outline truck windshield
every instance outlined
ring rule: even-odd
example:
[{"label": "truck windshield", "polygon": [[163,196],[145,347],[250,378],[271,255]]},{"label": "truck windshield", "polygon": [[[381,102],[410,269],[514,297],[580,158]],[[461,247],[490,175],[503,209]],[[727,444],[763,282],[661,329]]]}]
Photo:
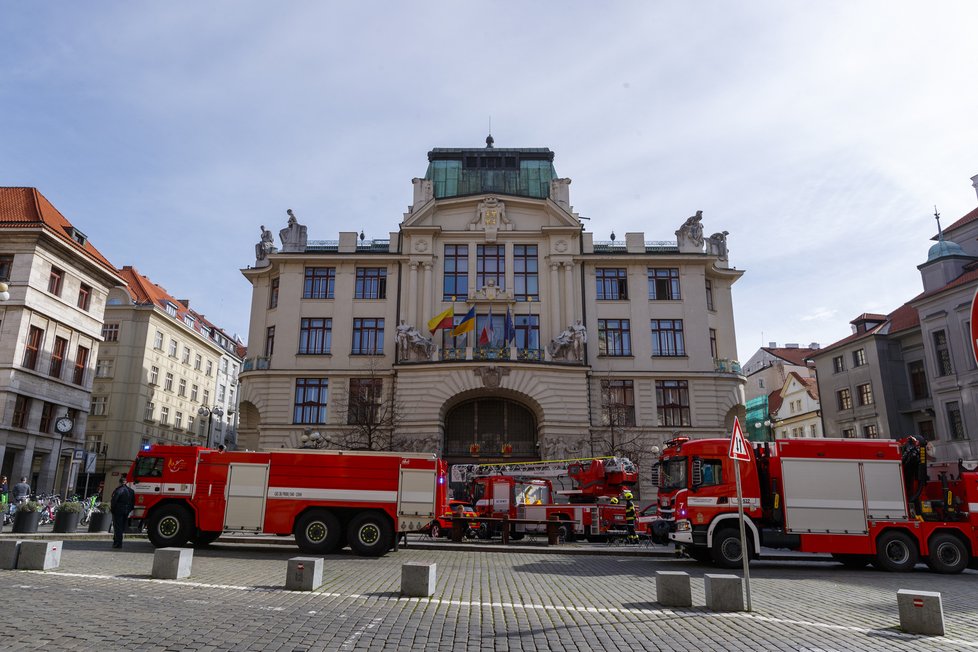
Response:
[{"label": "truck windshield", "polygon": [[659,490],[665,490],[686,488],[687,484],[686,457],[680,457],[667,460],[660,463],[659,472]]},{"label": "truck windshield", "polygon": [[150,478],[157,477],[162,477],[163,473],[163,457],[141,457],[137,460],[134,474],[136,478],[146,477]]},{"label": "truck windshield", "polygon": [[516,503],[526,505],[544,504],[549,503],[549,492],[547,486],[528,484],[519,484],[517,487],[517,494]]}]

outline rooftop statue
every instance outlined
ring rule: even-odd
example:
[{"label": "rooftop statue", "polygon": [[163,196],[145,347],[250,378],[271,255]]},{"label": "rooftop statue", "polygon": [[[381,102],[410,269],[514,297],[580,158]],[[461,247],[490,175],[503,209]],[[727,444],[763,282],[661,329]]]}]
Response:
[{"label": "rooftop statue", "polygon": [[689,217],[679,229],[675,233],[677,237],[680,250],[689,247],[702,251],[704,242],[702,222],[702,211],[697,211],[693,216]]},{"label": "rooftop statue", "polygon": [[261,233],[260,242],[255,244],[256,265],[265,261],[268,255],[268,254],[276,252],[273,242],[273,237],[272,232],[263,225],[260,226]]},{"label": "rooftop statue", "polygon": [[299,224],[292,210],[288,208],[287,213],[289,215],[288,226],[280,230],[279,235],[282,245],[282,252],[304,252],[307,244],[307,226]]}]

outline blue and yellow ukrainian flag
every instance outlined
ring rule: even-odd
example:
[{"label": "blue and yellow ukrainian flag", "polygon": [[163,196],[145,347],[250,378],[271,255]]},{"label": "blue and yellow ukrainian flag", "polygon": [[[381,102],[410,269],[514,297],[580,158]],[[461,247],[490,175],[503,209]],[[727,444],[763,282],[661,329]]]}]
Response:
[{"label": "blue and yellow ukrainian flag", "polygon": [[466,314],[460,322],[452,331],[452,336],[458,336],[475,330],[476,318],[475,306],[473,306]]}]

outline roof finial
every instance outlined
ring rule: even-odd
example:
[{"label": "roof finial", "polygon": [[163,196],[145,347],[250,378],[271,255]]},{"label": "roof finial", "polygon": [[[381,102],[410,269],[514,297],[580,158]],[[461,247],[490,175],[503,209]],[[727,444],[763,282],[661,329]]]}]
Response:
[{"label": "roof finial", "polygon": [[364,242],[365,236],[363,229],[361,229],[361,231],[359,235],[359,238],[362,244],[363,240]]},{"label": "roof finial", "polygon": [[938,230],[938,240],[939,242],[943,241],[943,234],[942,229],[940,223],[940,215],[937,209],[936,205],[934,206],[935,210],[934,215],[937,222]]}]

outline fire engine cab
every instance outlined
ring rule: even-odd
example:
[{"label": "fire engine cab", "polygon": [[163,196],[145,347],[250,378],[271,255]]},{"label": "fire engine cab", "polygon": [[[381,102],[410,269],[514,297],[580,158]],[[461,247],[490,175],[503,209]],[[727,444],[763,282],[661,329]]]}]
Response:
[{"label": "fire engine cab", "polygon": [[728,457],[729,439],[677,439],[667,442],[654,473],[658,488],[658,518],[649,525],[655,539],[673,541],[691,557],[729,568],[740,566],[742,557],[734,464],[741,464],[743,508],[748,558],[753,557],[761,546],[832,554],[833,558],[851,568],[871,564],[888,571],[907,571],[923,560],[935,572],[956,573],[978,565],[978,475],[973,464],[964,463],[928,468],[925,442],[913,436],[903,440],[797,439],[758,443],[750,450],[750,462],[736,462]]},{"label": "fire engine cab", "polygon": [[380,556],[394,546],[395,533],[421,530],[446,509],[446,466],[435,454],[316,450],[224,451],[188,446],[151,446],[140,452],[130,468],[129,477],[136,495],[134,516],[145,521],[150,541],[157,547],[180,546],[192,540],[196,545],[208,545],[223,533],[292,534],[303,553],[328,554],[347,544],[357,555]]}]

